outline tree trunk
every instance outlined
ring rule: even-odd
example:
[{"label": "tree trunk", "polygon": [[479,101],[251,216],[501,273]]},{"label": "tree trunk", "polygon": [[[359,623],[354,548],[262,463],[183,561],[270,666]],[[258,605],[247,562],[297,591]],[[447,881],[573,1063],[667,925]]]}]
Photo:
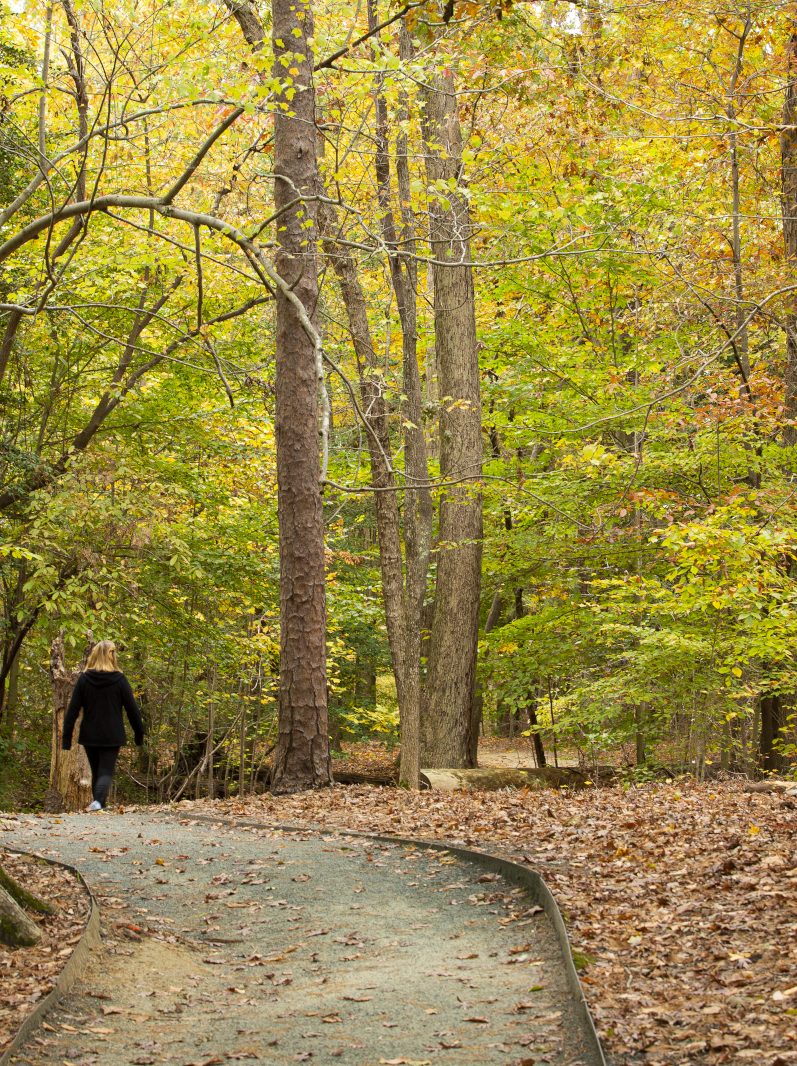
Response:
[{"label": "tree trunk", "polygon": [[637,766],[646,766],[647,760],[646,717],[644,707],[640,704],[635,704],[633,712],[634,716],[635,738],[635,761]]},{"label": "tree trunk", "polygon": [[[53,693],[53,713],[51,763],[49,788],[45,800],[45,807],[51,813],[82,810],[91,800],[91,772],[85,750],[75,740],[69,752],[62,750],[63,724],[67,706],[80,670],[68,670],[65,663],[65,651],[63,637],[59,635],[53,643],[51,651],[50,671]],[[74,736],[78,734],[80,724],[76,724]]]},{"label": "tree trunk", "polygon": [[[375,89],[375,153],[374,164],[380,213],[380,226],[388,254],[391,283],[395,296],[402,337],[402,403],[401,418],[404,438],[405,486],[403,517],[404,571],[401,567],[401,530],[398,536],[399,555],[398,565],[401,576],[401,633],[392,650],[401,719],[401,749],[400,784],[410,788],[420,788],[422,692],[421,661],[421,617],[427,584],[433,516],[423,418],[423,395],[417,352],[417,289],[416,240],[406,128],[410,117],[406,93],[401,92],[396,120],[396,175],[402,227],[399,235],[393,208],[390,161],[388,108],[380,78]],[[405,61],[412,59],[415,49],[403,23],[400,29],[400,56]],[[368,2],[369,29],[373,31],[378,23],[374,2]]]},{"label": "tree trunk", "polygon": [[531,732],[531,738],[534,749],[536,761],[539,768],[544,768],[547,764],[542,738],[539,732],[539,726],[537,714],[537,699],[532,697],[527,706],[527,710]]},{"label": "tree trunk", "polygon": [[[453,76],[450,70],[435,77],[433,86],[425,91],[424,141],[427,177],[433,190],[429,211],[433,262],[435,341],[441,409],[440,418],[440,473],[445,482],[463,482],[446,487],[441,498],[435,598],[424,699],[422,764],[429,767],[471,767],[478,725],[475,694],[482,541],[482,505],[480,482],[482,454],[480,388],[472,269],[470,265],[470,224],[467,201],[457,187],[462,173],[462,143]],[[434,189],[445,182],[447,186],[444,200]]]},{"label": "tree trunk", "polygon": [[783,724],[783,710],[780,696],[773,694],[761,695],[760,702],[760,748],[761,768],[766,772],[776,772],[783,768],[783,756],[775,747],[775,742],[778,738]]},{"label": "tree trunk", "polygon": [[376,668],[373,660],[366,658],[361,658],[358,652],[356,659],[354,689],[354,701],[357,706],[366,707],[374,707],[376,703]]},{"label": "tree trunk", "polygon": [[[315,347],[287,293],[276,290],[276,423],[281,614],[279,732],[272,779],[272,792],[293,792],[331,784],[328,725],[325,641],[324,533],[319,463],[319,387]],[[276,269],[313,319],[318,298],[314,213],[309,198],[296,203],[297,196],[312,198],[320,188],[316,154],[315,105],[312,75],[313,59],[309,41],[314,31],[310,4],[296,4],[288,0],[272,0],[274,75],[284,87],[276,100],[274,127],[275,208],[278,214]],[[286,66],[299,71],[290,77]]]},{"label": "tree trunk", "polygon": [[383,600],[400,716],[401,746],[400,781],[407,787],[420,788],[420,623],[409,604],[405,588],[402,557],[401,522],[394,475],[390,463],[390,443],[387,408],[377,370],[377,359],[371,336],[365,295],[358,277],[354,260],[344,247],[338,247],[333,238],[334,218],[330,210],[322,208],[324,246],[339,283],[359,370],[361,406],[367,429],[366,435],[375,503]]},{"label": "tree trunk", "polygon": [[40,940],[41,934],[36,924],[29,918],[18,904],[5,889],[0,887],[0,943],[13,947],[19,947],[32,946]]},{"label": "tree trunk", "polygon": [[[781,134],[782,196],[783,235],[787,265],[792,275],[797,265],[797,27],[790,36],[786,53],[788,82],[786,87],[783,114],[783,128]],[[784,325],[786,337],[786,359],[784,377],[784,394],[785,410],[784,440],[789,445],[797,445],[797,303],[793,294],[789,294]]]},{"label": "tree trunk", "polygon": [[[8,673],[7,684],[3,710],[0,714],[0,734],[9,740],[13,740],[16,732],[16,722],[18,702],[19,654],[14,659]],[[0,700],[0,707],[4,702]]]}]

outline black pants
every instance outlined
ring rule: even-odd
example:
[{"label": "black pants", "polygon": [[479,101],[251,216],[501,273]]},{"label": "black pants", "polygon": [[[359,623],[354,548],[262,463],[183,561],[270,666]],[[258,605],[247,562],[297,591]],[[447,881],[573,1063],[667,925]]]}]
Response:
[{"label": "black pants", "polygon": [[92,791],[94,800],[104,806],[112,780],[119,751],[119,747],[97,747],[84,745],[91,770],[92,778]]}]

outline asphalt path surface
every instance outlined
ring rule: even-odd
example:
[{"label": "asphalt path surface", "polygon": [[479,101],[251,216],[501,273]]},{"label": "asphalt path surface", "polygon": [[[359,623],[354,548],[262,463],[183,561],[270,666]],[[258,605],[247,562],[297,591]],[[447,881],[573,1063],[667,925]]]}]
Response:
[{"label": "asphalt path surface", "polygon": [[118,814],[18,817],[4,821],[0,841],[76,865],[96,893],[102,913],[103,943],[78,986],[11,1061],[20,1066],[204,1066],[240,1062],[419,1066],[508,1064],[570,1066],[589,1062],[552,927],[522,890],[449,853],[341,836],[203,823],[138,811]]}]

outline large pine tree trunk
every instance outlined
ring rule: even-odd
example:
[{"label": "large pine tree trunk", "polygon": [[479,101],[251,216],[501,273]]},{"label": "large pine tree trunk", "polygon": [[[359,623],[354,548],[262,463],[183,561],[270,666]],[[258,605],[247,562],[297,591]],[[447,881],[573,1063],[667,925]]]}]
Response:
[{"label": "large pine tree trunk", "polygon": [[[793,277],[797,264],[797,24],[793,23],[786,51],[787,82],[784,99],[781,149],[782,210],[784,249],[787,265]],[[783,440],[786,445],[797,445],[797,302],[793,294],[789,294],[784,324],[786,340],[786,355],[784,373],[784,417]],[[781,770],[784,758],[776,747],[785,718],[783,697],[779,694],[764,692],[760,698],[760,732],[758,740],[759,762],[762,769],[769,773]],[[793,564],[786,558],[782,564],[787,570]],[[790,697],[784,702],[791,703]]]},{"label": "large pine tree trunk", "polygon": [[[782,192],[783,230],[786,261],[793,276],[797,265],[797,27],[790,36],[787,48],[787,82],[783,112],[783,127],[781,135]],[[784,436],[785,442],[792,445],[797,444],[797,302],[790,293],[784,325],[786,336],[786,359],[784,379],[785,421]]]},{"label": "large pine tree trunk", "polygon": [[453,75],[450,70],[437,76],[432,87],[425,92],[426,170],[431,187],[446,182],[445,198],[433,197],[430,207],[430,227],[433,259],[435,340],[441,410],[440,473],[445,482],[461,482],[445,488],[441,498],[435,599],[424,700],[422,763],[425,767],[466,767],[475,765],[478,701],[475,694],[482,545],[482,505],[480,482],[482,456],[480,388],[472,269],[470,265],[470,223],[467,200],[456,187],[462,176],[462,143]]},{"label": "large pine tree trunk", "polygon": [[[279,714],[279,736],[272,779],[272,791],[283,793],[327,785],[331,782],[328,728],[325,648],[324,534],[319,461],[319,387],[315,347],[287,293],[276,291],[276,423],[280,565],[281,640]],[[297,196],[313,197],[319,188],[310,39],[314,30],[310,3],[272,0],[272,40],[275,59],[274,74],[285,86],[276,101],[274,133],[274,180],[278,246],[276,268],[312,319],[317,308],[318,284],[312,200],[296,202]],[[290,61],[284,66],[279,59],[287,55]],[[288,68],[299,70],[293,77]]]},{"label": "large pine tree trunk", "polygon": [[[52,682],[53,706],[51,764],[49,788],[45,800],[45,808],[52,813],[82,810],[91,800],[91,772],[84,749],[74,739],[70,751],[63,751],[61,747],[65,712],[80,669],[68,670],[65,661],[64,640],[60,635],[53,643],[51,651],[50,672]],[[74,737],[78,734],[79,724],[75,727]]]}]

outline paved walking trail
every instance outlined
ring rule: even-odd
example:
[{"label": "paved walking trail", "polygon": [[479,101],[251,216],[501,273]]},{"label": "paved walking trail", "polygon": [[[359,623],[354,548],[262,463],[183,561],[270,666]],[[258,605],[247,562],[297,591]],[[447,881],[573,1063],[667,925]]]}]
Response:
[{"label": "paved walking trail", "polygon": [[11,1061],[23,1066],[210,1066],[231,1062],[433,1066],[488,1066],[492,1063],[567,1066],[589,1063],[550,924],[519,889],[447,853],[345,837],[191,822],[174,815],[134,813],[20,818],[5,821],[0,842],[69,862],[79,868],[96,892],[102,911],[104,942],[81,983]]}]

